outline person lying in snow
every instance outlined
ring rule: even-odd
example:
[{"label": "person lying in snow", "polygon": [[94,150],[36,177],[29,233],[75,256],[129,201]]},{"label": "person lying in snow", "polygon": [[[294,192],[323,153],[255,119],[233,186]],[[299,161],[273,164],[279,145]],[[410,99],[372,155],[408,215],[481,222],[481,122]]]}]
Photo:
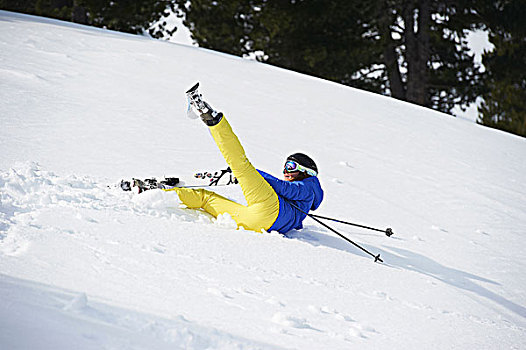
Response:
[{"label": "person lying in snow", "polygon": [[301,153],[295,153],[287,158],[283,171],[285,180],[281,180],[255,168],[249,161],[241,144],[223,114],[214,110],[208,103],[202,100],[202,96],[198,90],[199,82],[186,92],[190,104],[189,108],[193,108],[209,128],[212,136],[226,161],[238,181],[248,205],[242,205],[226,198],[214,192],[203,189],[185,188],[175,188],[165,190],[176,192],[181,202],[189,208],[195,209],[201,208],[216,218],[219,214],[228,213],[239,227],[259,232],[263,230],[285,233],[293,229],[300,229],[308,211],[318,209],[323,199],[323,191],[317,178],[318,170],[314,161],[306,155]]}]

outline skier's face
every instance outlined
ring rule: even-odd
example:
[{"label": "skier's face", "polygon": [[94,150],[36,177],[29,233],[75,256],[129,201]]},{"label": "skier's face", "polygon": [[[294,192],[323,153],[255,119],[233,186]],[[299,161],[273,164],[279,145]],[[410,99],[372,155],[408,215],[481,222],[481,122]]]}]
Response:
[{"label": "skier's face", "polygon": [[284,179],[287,181],[296,181],[300,180],[300,172],[298,171],[296,172],[284,172]]}]

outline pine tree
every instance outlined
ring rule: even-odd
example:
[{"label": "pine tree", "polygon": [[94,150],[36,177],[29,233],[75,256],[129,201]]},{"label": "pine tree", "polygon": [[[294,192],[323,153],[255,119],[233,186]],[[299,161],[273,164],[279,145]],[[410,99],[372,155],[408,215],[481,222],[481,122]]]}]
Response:
[{"label": "pine tree", "polygon": [[484,101],[479,108],[479,116],[478,123],[526,137],[526,21],[526,1],[512,1],[494,2],[486,2],[485,7],[479,10],[482,17],[487,25],[490,35],[490,41],[495,47],[494,51],[483,54],[483,63],[488,72],[485,81],[485,89],[482,97]]},{"label": "pine tree", "polygon": [[[123,1],[101,0],[32,0],[28,1],[6,0],[0,0],[0,8],[3,9],[49,17],[125,32],[136,34],[147,32],[155,38],[161,37],[165,34],[172,35],[177,28],[168,28],[166,23],[161,20],[174,10],[174,5],[171,1],[153,0],[131,0]],[[152,27],[152,23],[158,23],[157,27]]]},{"label": "pine tree", "polygon": [[475,100],[479,92],[480,73],[467,46],[465,38],[467,29],[474,27],[471,11],[473,1],[467,0],[452,1],[410,0],[372,0],[367,2],[356,0],[308,0],[270,1],[258,0],[221,2],[213,0],[176,0],[180,11],[186,18],[185,23],[192,33],[194,40],[201,46],[238,55],[261,52],[259,59],[271,64],[387,95],[443,111],[448,112],[457,104],[466,105]]},{"label": "pine tree", "polygon": [[470,54],[466,39],[467,30],[476,27],[476,18],[471,14],[472,6],[471,1],[441,1],[421,0],[402,1],[395,0],[384,2],[388,11],[383,10],[379,13],[378,28],[381,44],[384,48],[383,62],[386,67],[391,96],[448,113],[456,105],[465,106],[474,101],[479,93],[478,86],[482,75]]},{"label": "pine tree", "polygon": [[192,33],[192,37],[200,46],[236,55],[255,54],[259,60],[281,67],[378,92],[382,91],[382,82],[375,78],[371,68],[380,52],[373,38],[364,38],[363,33],[367,25],[359,18],[363,12],[371,12],[376,4],[370,5],[364,2],[354,1],[334,1],[328,2],[324,0],[295,1],[235,0],[224,2],[209,0],[192,1],[176,0],[179,13],[185,17],[184,23]]}]

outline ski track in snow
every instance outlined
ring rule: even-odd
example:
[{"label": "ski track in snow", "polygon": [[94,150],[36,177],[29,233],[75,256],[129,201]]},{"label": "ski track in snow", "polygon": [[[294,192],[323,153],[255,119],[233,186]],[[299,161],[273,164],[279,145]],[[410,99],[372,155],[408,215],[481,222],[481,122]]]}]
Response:
[{"label": "ski track in snow", "polygon": [[[201,257],[197,255],[174,252],[173,242],[146,239],[138,245],[100,231],[97,226],[104,225],[104,230],[117,226],[129,228],[127,220],[131,216],[140,220],[151,218],[157,222],[167,222],[171,225],[194,223],[215,226],[222,230],[232,230],[232,222],[227,219],[218,222],[205,213],[179,208],[168,199],[171,194],[160,191],[149,191],[139,195],[123,192],[116,186],[88,177],[80,178],[74,175],[62,177],[44,170],[36,163],[30,161],[0,174],[0,182],[2,206],[2,236],[0,242],[1,252],[7,256],[18,257],[39,249],[38,245],[46,241],[55,243],[58,251],[65,240],[72,241],[82,255],[89,257],[91,268],[96,275],[105,273],[119,275],[140,283],[141,276],[132,257],[120,251],[133,251],[150,256],[169,256],[180,261],[192,261],[201,265],[212,266],[228,265],[228,269],[241,270],[243,274],[253,275],[257,284],[269,284],[277,281],[296,281],[307,286],[329,287],[326,282],[284,271],[256,267],[215,256]],[[65,292],[73,296],[58,296],[53,288],[3,276],[4,293],[10,293],[20,284],[29,304],[39,308],[54,308],[67,312],[60,318],[80,318],[89,324],[99,323],[120,328],[123,333],[141,331],[151,323],[156,325],[154,330],[148,330],[150,336],[184,344],[193,348],[202,348],[202,344],[192,344],[195,340],[193,335],[180,334],[175,329],[192,329],[190,325],[162,319],[149,320],[150,316],[113,314],[111,306],[97,303],[92,307],[86,292]],[[305,309],[293,313],[282,311],[272,313],[269,318],[271,332],[296,336],[296,332],[308,330],[326,334],[332,338],[347,342],[354,338],[367,338],[377,333],[374,328],[362,325],[349,316],[323,306],[310,305]],[[185,280],[191,280],[197,284],[205,283],[214,286],[206,288],[205,295],[213,302],[245,312],[249,311],[247,304],[257,303],[275,306],[279,309],[287,309],[288,302],[254,289],[238,287],[232,288],[205,274],[193,275],[182,268],[177,274],[186,274]],[[317,323],[335,324],[343,323],[346,330],[342,333],[328,327],[323,329],[311,324],[307,317],[314,315]],[[35,301],[39,289],[44,289],[44,300],[61,298],[61,304],[49,306]],[[317,245],[317,240],[313,234],[306,233],[298,239]],[[204,345],[221,348],[221,342],[209,344],[214,338],[207,335]],[[91,336],[85,336],[90,339],[89,343],[105,342],[95,333]],[[42,260],[34,263],[48,269],[49,262]],[[128,321],[128,317],[137,317],[142,324]],[[164,329],[174,323],[176,328]],[[345,287],[329,286],[337,290]],[[122,345],[128,342],[118,338]],[[56,221],[57,215],[62,220]]]},{"label": "ski track in snow", "polygon": [[[183,222],[205,222],[212,223],[212,218],[205,213],[178,208],[175,201],[170,201],[173,194],[160,191],[150,191],[135,197],[130,193],[121,191],[117,183],[111,184],[108,179],[100,181],[87,177],[78,177],[74,175],[61,177],[44,170],[36,163],[30,162],[11,169],[6,172],[0,173],[1,203],[0,227],[4,233],[2,241],[3,252],[8,255],[22,254],[29,241],[25,241],[22,233],[19,241],[15,240],[17,235],[6,234],[11,228],[22,231],[28,231],[32,228],[55,233],[59,235],[85,235],[90,233],[78,231],[74,228],[77,224],[68,224],[69,220],[80,222],[86,227],[99,223],[95,217],[106,211],[111,211],[114,216],[118,217],[126,214],[149,216]],[[63,220],[59,226],[37,224],[40,218],[59,213]],[[217,224],[231,228],[227,219]],[[119,219],[113,219],[118,223],[123,224]],[[162,252],[161,247],[155,251]]]},{"label": "ski track in snow", "polygon": [[[40,348],[44,344],[45,348],[68,349],[74,344],[75,348],[90,349],[112,348],[119,349],[203,349],[207,348],[220,349],[274,349],[278,347],[255,342],[211,328],[202,327],[191,322],[180,316],[165,318],[122,309],[99,302],[92,301],[85,293],[76,293],[11,278],[1,275],[2,281],[0,285],[0,296],[9,298],[9,305],[0,307],[2,314],[9,315],[10,319],[0,321],[0,326],[9,325],[11,329],[24,329],[28,320],[11,311],[26,312],[30,311],[33,315],[31,334],[14,342],[6,336],[0,336],[3,345],[11,349],[24,348]],[[61,331],[59,337],[50,337],[48,333],[55,333],[58,326]]]},{"label": "ski track in snow", "polygon": [[[263,292],[266,288],[256,288],[257,285],[275,285],[284,286],[298,284],[339,293],[349,292],[349,285],[341,280],[319,278],[257,264],[252,265],[241,260],[231,259],[220,253],[202,256],[176,247],[179,241],[156,235],[156,226],[166,230],[170,225],[204,225],[227,232],[233,228],[216,222],[207,214],[177,207],[168,197],[171,193],[151,191],[135,196],[100,180],[72,175],[62,177],[44,170],[37,163],[25,163],[0,174],[3,232],[0,243],[1,252],[7,256],[18,257],[40,250],[39,245],[45,241],[56,249],[75,246],[75,254],[80,254],[84,265],[89,265],[94,276],[105,274],[115,281],[127,279],[135,283],[147,284],[141,292],[154,295],[161,286],[156,281],[165,278],[162,262],[167,259],[177,261],[178,271],[171,271],[180,279],[195,286],[209,285],[201,291],[208,301],[220,309],[235,309],[242,313],[255,311],[253,305],[269,305],[273,311],[268,314],[269,332],[279,335],[297,337],[306,332],[315,332],[335,341],[352,344],[357,340],[365,341],[382,333],[376,327],[359,321],[354,316],[325,305],[298,306],[296,301]],[[146,336],[162,340],[167,344],[177,344],[185,348],[228,348],[232,343],[221,344],[231,335],[221,333],[215,337],[218,330],[203,329],[200,325],[187,321],[182,313],[177,315],[175,320],[134,313],[114,311],[114,306],[101,304],[98,298],[106,299],[109,295],[95,297],[96,302],[92,304],[87,292],[58,291],[52,287],[2,276],[3,292],[10,294],[21,285],[25,301],[18,301],[25,307],[54,308],[62,315],[56,317],[87,323],[119,328],[122,334],[147,332]],[[522,313],[522,307],[509,302],[468,280],[477,276],[464,276],[462,272],[451,271],[419,255],[411,264],[410,252],[392,248],[381,252],[388,265],[427,274],[434,279],[468,290],[476,291],[489,299],[501,299],[502,304]],[[366,292],[360,288],[354,288],[353,295],[392,307],[424,312],[431,321],[438,315],[488,327],[503,327],[500,323],[477,316],[417,303],[379,291]],[[286,236],[294,241],[303,242],[313,247],[323,246],[346,253],[362,255],[314,226],[308,226],[301,235],[294,231]],[[242,287],[243,283],[225,283],[208,270],[222,268],[242,276],[252,276],[252,287]],[[138,234],[145,236],[142,240],[126,239],[134,222],[150,220],[154,227]],[[104,341],[96,330],[92,336],[85,336],[90,344]],[[51,262],[37,259],[34,263],[45,271]],[[121,335],[113,338],[120,346],[130,341]],[[63,251],[66,260],[54,259],[55,264],[68,263],[72,257]],[[36,303],[34,293],[44,293],[44,302]],[[268,346],[247,341],[247,348]],[[146,269],[138,264],[148,260],[152,267]],[[61,304],[44,305],[58,298],[62,300]],[[235,345],[243,348],[244,340],[235,339]],[[284,240],[280,235],[270,233],[269,238]],[[186,269],[184,262],[194,264],[194,270]],[[510,329],[523,332],[522,328],[510,325]],[[151,280],[145,281],[144,276],[152,273]],[[438,285],[432,280],[428,280],[429,285]]]}]

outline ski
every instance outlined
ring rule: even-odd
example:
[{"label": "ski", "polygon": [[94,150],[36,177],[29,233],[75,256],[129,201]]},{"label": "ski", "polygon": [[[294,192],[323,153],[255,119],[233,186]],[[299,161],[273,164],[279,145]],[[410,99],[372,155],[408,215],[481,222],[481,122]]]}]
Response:
[{"label": "ski", "polygon": [[231,169],[228,166],[228,168],[212,172],[208,171],[200,172],[196,172],[193,176],[183,177],[170,177],[154,178],[156,177],[141,179],[137,178],[127,179],[122,179],[119,186],[123,191],[132,191],[137,193],[141,193],[148,190],[157,189],[170,189],[176,187],[184,187],[188,188],[195,187],[224,186],[239,184],[237,180],[234,176]]}]

